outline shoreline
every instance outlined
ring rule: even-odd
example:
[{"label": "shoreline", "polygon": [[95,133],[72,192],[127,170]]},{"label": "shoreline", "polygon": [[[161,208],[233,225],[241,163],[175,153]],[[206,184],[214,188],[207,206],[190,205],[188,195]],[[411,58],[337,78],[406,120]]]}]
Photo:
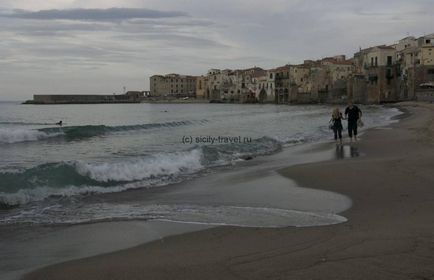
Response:
[{"label": "shoreline", "polygon": [[346,223],[330,226],[299,228],[292,227],[275,229],[257,228],[219,227],[197,232],[164,238],[164,242],[153,242],[117,252],[50,266],[30,273],[23,279],[139,279],[144,275],[153,279],[289,279],[407,279],[412,277],[429,278],[434,274],[432,249],[434,226],[431,222],[434,211],[434,179],[431,173],[434,159],[433,140],[433,104],[409,103],[399,104],[410,111],[410,115],[397,124],[391,124],[392,129],[373,129],[365,132],[357,146],[365,156],[357,158],[299,165],[279,170],[279,173],[294,180],[304,187],[326,190],[348,195],[353,201],[353,206],[342,214],[350,219]]},{"label": "shoreline", "polygon": [[[237,164],[237,169],[227,166],[219,168],[218,172],[168,186],[148,189],[134,189],[119,193],[110,193],[86,198],[86,204],[98,203],[101,199],[110,204],[134,205],[138,202],[147,201],[149,197],[168,205],[179,205],[199,202],[195,208],[205,206],[209,203],[213,205],[223,205],[222,210],[237,210],[229,205],[249,205],[274,211],[288,209],[287,204],[293,205],[302,212],[288,210],[285,215],[291,214],[287,223],[295,225],[300,221],[305,224],[300,218],[312,211],[323,209],[340,208],[336,213],[348,208],[346,204],[347,198],[337,194],[329,194],[327,199],[320,194],[325,192],[301,188],[274,171],[290,164],[291,165],[335,158],[330,143],[321,142],[291,146],[278,153],[264,157],[258,157]],[[18,279],[24,274],[54,264],[118,251],[183,233],[221,226],[212,216],[207,216],[209,223],[155,220],[146,222],[138,220],[128,221],[123,220],[87,222],[80,224],[50,226],[49,224],[29,226],[24,225],[10,226],[5,225],[0,235],[2,240],[8,240],[1,257],[8,258],[11,254],[17,257],[5,261],[0,269],[0,274],[7,279]],[[248,219],[242,220],[245,227],[264,224],[246,216],[248,207],[241,207],[244,213],[233,213]],[[282,198],[292,194],[296,195],[297,199],[288,201]],[[264,189],[264,184],[272,182],[273,187]],[[267,223],[279,222],[279,219],[274,218]],[[203,195],[209,195],[212,199],[203,199]],[[307,223],[321,220],[320,216]],[[252,189],[246,198],[247,187]],[[263,201],[263,195],[267,195],[267,200]],[[329,218],[340,218],[337,214]],[[74,248],[81,243],[84,247]],[[234,227],[237,221],[232,220]],[[221,189],[216,193],[213,189]],[[340,198],[334,200],[329,197]],[[80,232],[87,232],[83,236]],[[39,248],[35,252],[32,248]],[[122,235],[127,238],[122,240]]]}]

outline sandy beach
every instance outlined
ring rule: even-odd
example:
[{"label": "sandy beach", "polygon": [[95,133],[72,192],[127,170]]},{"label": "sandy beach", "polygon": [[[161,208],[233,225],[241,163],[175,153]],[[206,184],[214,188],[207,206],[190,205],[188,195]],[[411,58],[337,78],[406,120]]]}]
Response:
[{"label": "sandy beach", "polygon": [[397,106],[409,113],[398,123],[391,125],[391,129],[374,129],[365,133],[360,142],[354,145],[359,157],[293,166],[278,171],[283,175],[294,180],[303,187],[332,191],[346,195],[353,200],[352,207],[340,215],[347,217],[348,222],[330,226],[297,228],[293,227],[275,229],[230,227],[221,227],[169,237],[129,249],[116,252],[54,265],[27,274],[23,279],[395,279],[434,279],[434,104],[402,103]]}]

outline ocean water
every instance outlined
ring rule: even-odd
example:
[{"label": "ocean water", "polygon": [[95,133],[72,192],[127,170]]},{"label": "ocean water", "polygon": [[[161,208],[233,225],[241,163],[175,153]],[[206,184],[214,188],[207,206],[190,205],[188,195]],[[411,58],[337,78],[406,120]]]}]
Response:
[{"label": "ocean water", "polygon": [[[214,188],[197,186],[188,196],[196,199],[166,200],[176,192],[178,184],[220,173],[243,168],[243,163],[252,159],[265,158],[300,145],[332,140],[332,134],[328,127],[332,106],[294,106],[211,104],[112,104],[90,105],[22,105],[5,101],[0,106],[0,225],[17,224],[75,224],[113,220],[167,220],[180,222],[241,225],[248,226],[285,226],[289,216],[298,221],[295,225],[329,224],[344,221],[332,211],[303,212],[302,208],[284,204],[267,206],[259,203],[253,204],[241,199],[223,204],[209,198],[214,194],[219,182],[214,182]],[[378,106],[363,106],[365,128],[384,126],[392,122],[392,118],[400,113],[397,109]],[[287,183],[275,178],[275,182],[283,189]],[[144,193],[127,192],[133,190],[150,190]],[[54,124],[60,120],[64,121],[62,128]],[[227,196],[231,196],[231,186],[225,190]],[[320,197],[326,197],[331,194],[321,193]],[[305,216],[302,223],[298,216]],[[141,199],[131,199],[139,195]],[[253,183],[242,190],[247,190]]]}]

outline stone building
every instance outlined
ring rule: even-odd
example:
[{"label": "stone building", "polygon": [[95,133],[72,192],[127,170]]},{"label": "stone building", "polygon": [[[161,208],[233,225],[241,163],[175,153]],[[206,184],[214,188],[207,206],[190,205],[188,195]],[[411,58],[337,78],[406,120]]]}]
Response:
[{"label": "stone building", "polygon": [[425,91],[419,86],[422,84],[434,81],[434,34],[430,34],[416,39],[415,37],[407,37],[402,39],[396,44],[397,60],[400,66],[400,77],[398,89],[399,100],[410,100],[417,99],[418,92]]},{"label": "stone building", "polygon": [[197,77],[172,74],[164,76],[158,75],[151,77],[151,96],[171,96],[175,97],[190,96],[219,102],[248,103],[254,102],[287,104],[292,103],[341,103],[351,99],[357,103],[381,103],[417,99],[418,95],[422,90],[425,97],[434,81],[434,33],[417,38],[410,36],[403,38],[393,45],[381,45],[359,50],[352,59],[347,59],[345,55],[339,55],[316,60],[305,60],[303,64],[295,65],[286,65],[268,70],[257,67],[237,70],[229,70],[212,69],[204,76]]},{"label": "stone building", "polygon": [[207,81],[206,90],[206,96],[207,96],[209,100],[221,100],[220,92],[223,79],[223,75],[221,70],[219,69],[210,69],[207,74],[206,77]]},{"label": "stone building", "polygon": [[274,92],[274,99],[275,103],[281,104],[285,104],[290,102],[290,90],[291,86],[290,81],[290,75],[291,67],[290,65],[286,65],[270,70],[270,71],[274,76],[275,85]]},{"label": "stone building", "polygon": [[240,102],[242,77],[235,71],[228,69],[226,69],[221,72],[220,76],[221,82],[217,88],[219,90],[218,95],[221,101],[225,102],[236,103]]},{"label": "stone building", "polygon": [[326,59],[321,60],[321,64],[329,73],[330,74],[332,83],[334,83],[339,80],[345,80],[347,79],[353,74],[354,70],[353,62],[351,60],[347,60],[346,61],[345,56],[339,56],[337,57],[342,57],[345,59],[324,58]]},{"label": "stone building", "polygon": [[174,74],[169,74],[167,75],[155,75],[150,77],[150,89],[152,97],[196,97],[196,83],[197,77],[193,76]]},{"label": "stone building", "polygon": [[240,92],[237,92],[236,85],[238,81],[236,76],[233,70],[227,69],[223,70],[217,69],[210,69],[207,74],[207,89],[208,95],[210,100],[217,101],[230,102],[234,102],[239,101],[239,96]]},{"label": "stone building", "polygon": [[325,67],[320,64],[322,63],[316,63],[315,65],[311,64],[310,67],[311,72],[310,74],[311,92],[311,96],[312,100],[315,100],[321,103],[328,102],[330,93],[332,86],[332,81],[331,76],[329,72]]},{"label": "stone building", "polygon": [[257,93],[258,87],[256,78],[266,75],[267,71],[259,67],[255,67],[236,71],[239,77],[238,82],[240,86],[239,89],[241,93],[241,97],[240,101],[243,103],[254,103],[263,101],[265,100],[259,100],[259,96]]},{"label": "stone building", "polygon": [[275,77],[276,77],[275,73],[273,69],[272,69],[262,72],[263,73],[258,73],[254,76],[253,81],[254,82],[256,86],[255,95],[259,103],[276,103],[276,82]]},{"label": "stone building", "polygon": [[[353,101],[365,103],[376,103],[393,102],[399,100],[398,87],[398,78],[400,75],[400,67],[397,61],[396,48],[392,46],[381,45],[361,50],[354,55],[355,71],[355,77],[358,81],[353,82],[352,96],[358,99]],[[364,84],[360,80],[365,80]]]},{"label": "stone building", "polygon": [[423,36],[419,38],[418,39],[418,46],[420,49],[418,55],[419,61],[421,65],[428,66],[434,66],[434,34],[430,34],[430,35]]},{"label": "stone building", "polygon": [[196,98],[201,99],[209,99],[208,79],[208,77],[203,76],[199,76],[196,80]]},{"label": "stone building", "polygon": [[207,76],[207,85],[208,99],[215,101],[234,103],[252,103],[257,102],[256,92],[257,88],[257,78],[265,73],[264,69],[257,67],[247,69],[237,70],[224,69],[226,70],[213,69],[209,70]]},{"label": "stone building", "polygon": [[310,83],[309,79],[310,73],[310,66],[305,64],[302,64],[298,65],[293,65],[290,69],[290,83],[292,87],[296,87],[299,93],[300,92],[310,92]]},{"label": "stone building", "polygon": [[258,74],[253,77],[253,78],[255,86],[255,96],[259,103],[265,103],[269,102],[269,98],[271,95],[274,96],[274,92],[273,94],[271,87],[269,90],[268,85],[268,71],[264,71],[266,72]]},{"label": "stone building", "polygon": [[[340,103],[345,102],[348,98],[349,91],[348,86],[349,82],[353,75],[354,71],[354,66],[352,60],[346,60],[345,55],[340,55],[333,57],[325,58],[321,60],[321,68],[323,72],[325,71],[323,79],[320,75],[320,81],[323,80],[322,88],[325,90],[325,96],[321,96],[322,102],[335,103]],[[320,97],[319,92],[317,97]]]}]

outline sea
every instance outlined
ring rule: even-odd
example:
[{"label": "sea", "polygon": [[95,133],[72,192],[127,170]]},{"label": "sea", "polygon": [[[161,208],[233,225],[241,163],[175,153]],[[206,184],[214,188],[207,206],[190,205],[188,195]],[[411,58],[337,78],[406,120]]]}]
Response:
[{"label": "sea", "polygon": [[[290,188],[287,179],[268,173],[260,173],[272,165],[273,158],[278,158],[282,165],[294,163],[297,149],[318,143],[332,143],[334,134],[328,129],[332,106],[324,105],[296,105],[186,104],[113,104],[87,105],[22,105],[17,102],[0,102],[0,226],[17,225],[69,225],[115,221],[148,221],[153,220],[203,224],[276,227],[289,225],[302,226],[329,224],[345,221],[338,213],[348,207],[348,201],[338,194],[303,189],[296,186]],[[362,106],[364,127],[360,131],[390,125],[401,112],[396,108],[380,106]],[[305,207],[309,200],[316,206],[325,201],[324,207],[316,209]],[[336,203],[339,199],[344,206],[331,207],[325,202]],[[63,122],[62,126],[56,125],[59,120]]]}]

